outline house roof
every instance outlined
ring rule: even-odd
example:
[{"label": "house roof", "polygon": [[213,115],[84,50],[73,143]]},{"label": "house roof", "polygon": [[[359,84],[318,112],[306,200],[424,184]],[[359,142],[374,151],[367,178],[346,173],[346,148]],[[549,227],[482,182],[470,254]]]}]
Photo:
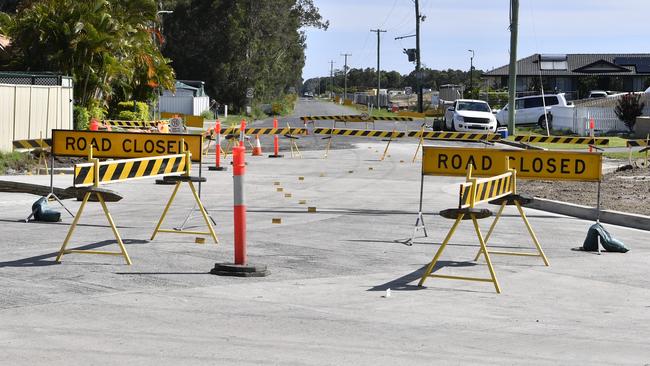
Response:
[{"label": "house roof", "polygon": [[[540,70],[539,58],[539,54],[532,55],[517,61],[517,76],[535,76],[540,75],[559,76],[598,75],[605,76],[628,75],[637,75],[639,74],[650,75],[650,54],[566,54],[567,70]],[[509,65],[505,65],[485,73],[484,76],[508,76],[508,71]]]}]

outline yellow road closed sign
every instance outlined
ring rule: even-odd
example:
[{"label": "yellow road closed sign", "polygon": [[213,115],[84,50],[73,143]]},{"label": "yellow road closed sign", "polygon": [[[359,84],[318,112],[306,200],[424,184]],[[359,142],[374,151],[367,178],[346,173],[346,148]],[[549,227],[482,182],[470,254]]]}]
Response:
[{"label": "yellow road closed sign", "polygon": [[63,130],[52,130],[52,151],[55,156],[76,156],[83,157],[88,156],[89,147],[94,145],[93,156],[97,158],[135,158],[181,154],[181,140],[184,140],[186,150],[190,152],[192,161],[200,162],[202,157],[202,135],[144,133],[85,131]]},{"label": "yellow road closed sign", "polygon": [[491,176],[502,174],[506,168],[506,156],[509,160],[510,167],[517,170],[517,178],[528,179],[588,181],[600,181],[602,174],[602,155],[598,153],[560,151],[495,149],[475,148],[431,147],[424,146],[423,152],[422,175],[438,175],[465,176],[470,163],[473,167],[472,175],[481,176]]}]

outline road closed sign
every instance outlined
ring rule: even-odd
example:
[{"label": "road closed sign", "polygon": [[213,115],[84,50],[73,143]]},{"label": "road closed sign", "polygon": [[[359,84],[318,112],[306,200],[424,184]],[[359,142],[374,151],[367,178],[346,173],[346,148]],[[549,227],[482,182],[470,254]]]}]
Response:
[{"label": "road closed sign", "polygon": [[185,149],[190,151],[192,161],[200,162],[202,157],[202,135],[142,133],[107,132],[89,131],[59,130],[52,130],[52,151],[54,155],[63,156],[75,156],[84,157],[88,156],[90,146],[94,146],[93,156],[97,158],[134,158],[181,154],[181,141],[185,142]]},{"label": "road closed sign", "polygon": [[476,148],[429,147],[424,146],[423,153],[422,174],[428,175],[466,176],[468,164],[473,166],[472,174],[479,176],[493,176],[503,173],[506,168],[506,157],[509,161],[509,167],[517,170],[517,178],[547,180],[600,181],[602,177],[602,154],[596,153],[562,151],[522,150]]}]

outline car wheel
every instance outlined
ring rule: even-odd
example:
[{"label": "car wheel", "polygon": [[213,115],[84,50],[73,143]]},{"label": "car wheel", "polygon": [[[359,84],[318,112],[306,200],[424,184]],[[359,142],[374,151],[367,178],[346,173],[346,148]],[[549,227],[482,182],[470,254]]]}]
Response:
[{"label": "car wheel", "polygon": [[538,125],[541,129],[545,129],[547,128],[546,125],[547,119],[548,121],[548,129],[551,130],[552,130],[552,116],[549,112],[547,115],[546,113],[546,119],[544,115],[541,116],[538,121]]}]

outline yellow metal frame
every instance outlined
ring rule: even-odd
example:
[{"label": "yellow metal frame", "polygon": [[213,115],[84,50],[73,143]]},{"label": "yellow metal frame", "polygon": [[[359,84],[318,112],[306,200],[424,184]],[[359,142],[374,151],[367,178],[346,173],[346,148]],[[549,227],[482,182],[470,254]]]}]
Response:
[{"label": "yellow metal frame", "polygon": [[[207,225],[209,231],[207,232],[183,230],[167,229],[161,229],[162,224],[174,200],[182,182],[181,181],[177,181],[170,197],[163,211],[150,240],[154,240],[158,232],[168,233],[202,235],[208,235],[212,237],[216,244],[219,244],[218,239],[210,221],[207,213],[199,197],[194,185],[191,181],[187,181],[197,205]],[[190,173],[191,164],[190,163],[186,164],[186,169],[184,176],[189,177]],[[190,162],[190,153],[186,150],[186,161]]]},{"label": "yellow metal frame", "polygon": [[390,136],[384,151],[380,159],[380,161],[383,161],[387,155],[389,148],[394,136],[395,136],[396,128],[393,128],[393,129]]},{"label": "yellow metal frame", "polygon": [[415,153],[412,160],[412,164],[416,162],[418,153],[420,149],[424,144],[424,125],[423,125],[420,130],[420,135],[418,145],[416,149]]},{"label": "yellow metal frame", "polygon": [[[302,159],[302,155],[300,151],[296,142],[293,138],[288,138],[290,143],[290,146],[291,156],[293,159],[294,155]],[[291,128],[288,122],[287,123],[287,127],[289,130],[289,136],[291,136]],[[295,148],[295,152],[294,154],[294,150]]]},{"label": "yellow metal frame", "polygon": [[[114,255],[120,255],[124,257],[127,265],[131,265],[132,263],[116,226],[109,211],[101,192],[89,191],[85,193],[81,206],[74,218],[63,243],[55,260],[57,262],[61,262],[63,255],[72,253],[81,254]],[[71,238],[82,215],[85,206],[92,194],[95,194],[99,201],[119,246],[121,250],[120,252],[103,251],[95,250],[66,249]],[[93,187],[99,187],[99,159],[92,157],[92,145],[89,150],[89,161],[93,162],[94,166],[94,179],[95,179]]]}]

